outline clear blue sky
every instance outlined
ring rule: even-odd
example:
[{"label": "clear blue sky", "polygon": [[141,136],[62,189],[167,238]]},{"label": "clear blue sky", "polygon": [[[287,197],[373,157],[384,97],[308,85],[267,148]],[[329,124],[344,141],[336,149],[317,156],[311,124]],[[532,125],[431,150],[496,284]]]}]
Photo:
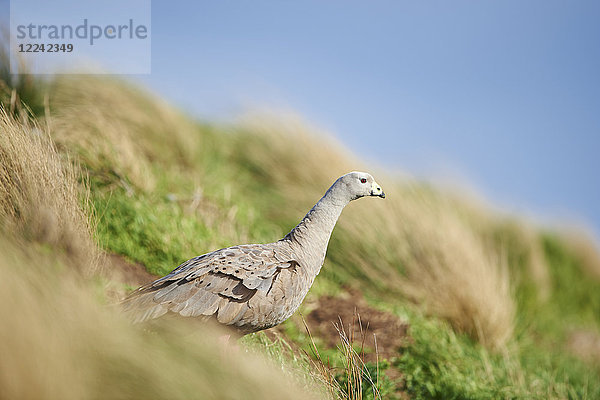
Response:
[{"label": "clear blue sky", "polygon": [[460,177],[500,208],[536,216],[584,221],[600,233],[600,1],[579,1],[240,1],[152,1],[152,74],[134,78],[199,117],[218,118],[231,117],[251,106],[296,110],[310,122],[330,130],[350,148],[368,160],[421,177]]}]

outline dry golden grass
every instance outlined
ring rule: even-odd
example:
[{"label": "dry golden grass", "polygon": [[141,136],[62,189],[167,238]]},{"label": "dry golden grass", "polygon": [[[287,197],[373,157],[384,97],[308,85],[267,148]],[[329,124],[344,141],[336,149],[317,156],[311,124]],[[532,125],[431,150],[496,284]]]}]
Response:
[{"label": "dry golden grass", "polygon": [[[550,276],[539,232],[533,223],[529,222],[523,217],[519,218],[513,215],[508,215],[498,211],[493,211],[486,205],[485,201],[468,191],[459,192],[454,189],[449,193],[445,193],[445,202],[447,207],[451,207],[482,241],[492,253],[501,254],[506,257],[511,276],[511,282],[516,283],[526,279],[535,283],[538,291],[538,300],[545,301],[550,297],[552,287]],[[510,251],[511,255],[506,254]]]},{"label": "dry golden grass", "polygon": [[176,111],[172,107],[138,88],[112,79],[86,78],[74,78],[70,77],[57,80],[53,82],[49,116],[47,122],[57,144],[77,154],[84,163],[98,172],[117,176],[125,184],[129,183],[149,191],[154,187],[155,181],[151,166],[153,162],[165,166],[170,160],[175,160],[184,165],[191,163],[200,139],[195,125]]},{"label": "dry golden grass", "polygon": [[300,213],[307,211],[332,183],[334,179],[352,170],[360,170],[361,165],[354,161],[356,158],[344,149],[329,133],[310,127],[299,117],[293,114],[273,115],[263,112],[244,115],[235,128],[235,140],[242,143],[245,160],[255,168],[289,200],[289,207]]},{"label": "dry golden grass", "polygon": [[580,262],[583,269],[586,274],[596,280],[600,280],[600,249],[599,245],[600,241],[590,232],[583,228],[578,229],[572,229],[564,238]]},{"label": "dry golden grass", "polygon": [[[497,239],[497,245],[498,251],[502,252],[506,249],[511,249],[514,258],[513,263],[523,262],[526,270],[519,270],[515,268],[511,270],[513,282],[520,282],[528,280],[534,283],[537,290],[537,298],[539,302],[545,302],[550,298],[552,290],[552,283],[550,274],[540,237],[533,227],[523,222],[513,221],[503,221],[497,220],[489,221],[488,217],[487,232],[481,233],[484,238],[491,231],[503,231],[508,238],[501,239]],[[519,257],[522,261],[518,261]]]},{"label": "dry golden grass", "polygon": [[501,254],[494,254],[488,251],[471,229],[450,213],[431,210],[430,215],[407,222],[412,232],[406,237],[410,244],[410,255],[407,261],[407,280],[402,286],[403,292],[415,301],[424,305],[427,310],[447,320],[459,331],[467,333],[492,349],[498,349],[505,345],[511,337],[514,325],[515,306],[511,293],[508,271]]},{"label": "dry golden grass", "polygon": [[29,241],[45,244],[64,252],[82,272],[89,273],[94,271],[99,253],[90,235],[90,221],[82,207],[79,195],[78,177],[74,167],[66,160],[61,159],[46,131],[29,119],[18,121],[11,117],[0,107],[0,226],[2,230],[24,238]]}]

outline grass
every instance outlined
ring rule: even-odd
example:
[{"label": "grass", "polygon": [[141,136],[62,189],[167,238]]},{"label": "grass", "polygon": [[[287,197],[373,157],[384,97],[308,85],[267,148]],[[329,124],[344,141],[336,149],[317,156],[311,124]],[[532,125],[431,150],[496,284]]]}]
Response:
[{"label": "grass", "polygon": [[[345,368],[332,379],[340,385],[331,396],[369,398],[362,372],[394,369],[401,375],[397,382],[380,382],[382,397],[481,399],[488,398],[600,398],[600,361],[578,359],[568,345],[573,331],[600,332],[600,282],[594,272],[598,256],[590,245],[538,230],[513,218],[496,215],[480,205],[422,183],[396,179],[380,172],[374,173],[389,197],[384,201],[362,200],[346,207],[331,240],[327,260],[307,300],[324,293],[343,293],[345,285],[359,288],[373,306],[393,312],[410,322],[410,339],[398,352],[397,357],[370,365],[358,362],[348,332],[340,350],[324,348],[318,337],[314,338],[317,353]],[[2,221],[6,230],[42,245],[53,255],[56,248],[68,255],[80,236],[87,245],[97,240],[103,250],[118,253],[146,266],[153,273],[164,274],[189,257],[232,244],[275,241],[292,228],[338,175],[365,167],[333,140],[317,141],[318,133],[293,116],[252,115],[238,124],[217,126],[193,121],[143,90],[116,80],[62,77],[48,83],[47,111],[38,125],[3,115],[3,131],[27,132],[44,127],[42,139],[24,133],[22,147],[1,153],[8,160],[18,155],[21,165],[6,163],[4,177],[37,165],[24,181],[25,196],[14,186],[8,186]],[[301,377],[311,370],[309,361],[288,350],[284,342],[272,343],[261,335],[245,339],[245,344],[271,356],[287,371],[299,370],[297,385],[305,390],[321,385]],[[51,209],[57,216],[56,232],[74,230],[80,234],[33,235],[36,217],[43,221],[39,199],[53,183],[56,189]],[[180,371],[169,361],[182,354],[180,347],[158,346],[164,361],[146,371],[134,357],[133,364],[149,382],[157,371]],[[217,356],[194,343],[181,367],[203,371]],[[133,349],[157,345],[162,336],[147,336],[117,323]],[[285,323],[286,340],[311,354],[311,338],[291,322]],[[27,205],[31,218],[14,211],[19,204]],[[89,190],[89,207],[76,196]],[[49,165],[57,165],[54,174],[44,175]],[[172,377],[163,382],[169,389],[175,384]],[[78,182],[76,171],[90,177]],[[217,383],[208,386],[218,395]],[[194,387],[183,386],[179,394]]]},{"label": "grass", "polygon": [[488,250],[474,231],[449,211],[431,208],[425,223],[421,216],[418,221],[412,220],[408,221],[412,234],[407,235],[411,255],[407,264],[407,280],[402,285],[404,294],[419,303],[423,303],[428,311],[449,321],[457,331],[466,333],[484,345],[492,349],[500,349],[511,339],[513,331],[515,306],[511,291],[509,273],[501,254]]},{"label": "grass", "polygon": [[389,391],[382,391],[385,376],[381,376],[381,384],[380,386],[379,362],[377,361],[374,366],[367,364],[364,359],[366,333],[361,328],[360,315],[355,312],[353,321],[348,326],[348,334],[341,318],[334,325],[339,335],[340,342],[336,363],[337,367],[332,365],[329,358],[325,361],[306,322],[302,319],[303,324],[310,341],[310,348],[316,369],[328,388],[331,397],[356,400],[367,399],[377,399],[388,398],[395,393],[386,386]]},{"label": "grass", "polygon": [[10,33],[4,25],[0,29],[0,72],[0,103],[3,104],[4,112],[14,117],[31,115],[42,116],[46,110],[47,100],[46,81],[38,77],[31,75],[27,66],[18,55],[15,58],[13,66],[20,74],[12,74],[11,71],[10,55],[7,44]]},{"label": "grass", "polygon": [[0,105],[0,228],[5,232],[11,232],[28,241],[45,244],[66,255],[82,273],[90,274],[97,266],[99,252],[91,236],[92,220],[81,205],[79,187],[75,168],[64,161],[57,151],[47,132],[33,120],[27,119],[17,120],[11,116]]},{"label": "grass", "polygon": [[323,375],[316,373],[312,368],[317,365],[309,359],[307,355],[296,350],[282,337],[278,336],[274,339],[269,339],[263,331],[245,336],[240,341],[246,351],[258,356],[266,356],[277,365],[279,365],[282,373],[288,381],[294,382],[299,386],[310,392],[314,392],[319,395],[325,398],[336,398],[337,391],[331,389],[331,382],[327,381]]},{"label": "grass", "polygon": [[406,389],[413,399],[478,399],[501,398],[546,399],[567,399],[597,398],[600,394],[600,388],[593,378],[595,372],[584,372],[584,365],[567,354],[543,351],[531,343],[522,342],[500,354],[494,354],[463,336],[457,335],[442,322],[426,319],[423,315],[410,310],[404,309],[411,324],[411,336],[415,342],[403,350],[401,356],[395,361],[395,365],[405,372],[405,381]]}]

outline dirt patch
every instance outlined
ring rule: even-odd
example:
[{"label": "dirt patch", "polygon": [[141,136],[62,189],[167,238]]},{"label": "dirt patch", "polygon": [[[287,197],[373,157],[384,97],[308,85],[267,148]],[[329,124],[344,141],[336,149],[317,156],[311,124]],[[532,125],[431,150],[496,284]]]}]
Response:
[{"label": "dirt patch", "polygon": [[106,257],[111,273],[111,279],[114,281],[129,285],[136,288],[147,283],[149,283],[159,278],[159,276],[149,273],[143,265],[139,263],[133,263],[127,260],[124,256],[116,254],[107,254]]},{"label": "dirt patch", "polygon": [[582,330],[573,332],[569,336],[567,346],[571,352],[571,353],[586,362],[593,363],[600,363],[600,335],[593,331],[588,331]]},{"label": "dirt patch", "polygon": [[407,344],[408,338],[408,324],[393,314],[376,309],[368,305],[360,292],[356,290],[351,290],[339,297],[325,296],[319,298],[317,308],[307,315],[306,322],[313,335],[321,338],[329,348],[336,348],[340,343],[340,334],[334,325],[340,326],[340,319],[347,336],[351,334],[353,324],[355,335],[354,342],[360,347],[364,341],[364,348],[371,351],[365,352],[364,361],[375,362],[377,358],[375,351],[375,334],[377,345],[377,351],[379,360],[392,358],[398,355],[399,349]]},{"label": "dirt patch", "polygon": [[118,303],[131,291],[126,288],[126,285],[134,289],[147,283],[150,283],[160,277],[149,273],[142,264],[128,261],[124,256],[116,254],[105,254],[103,259],[104,267],[104,275],[109,281],[105,290],[107,298],[110,302]]}]

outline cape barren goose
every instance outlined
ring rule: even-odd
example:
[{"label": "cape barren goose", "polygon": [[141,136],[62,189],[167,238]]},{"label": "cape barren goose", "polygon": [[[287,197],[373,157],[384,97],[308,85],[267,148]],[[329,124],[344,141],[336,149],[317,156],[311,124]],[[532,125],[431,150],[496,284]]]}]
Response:
[{"label": "cape barren goose", "polygon": [[335,182],[295,228],[282,239],[274,243],[239,245],[214,251],[186,261],[166,276],[139,288],[123,301],[125,311],[129,313],[136,323],[160,317],[168,313],[182,316],[208,319],[212,318],[224,325],[230,326],[242,334],[252,333],[272,327],[284,321],[292,315],[302,302],[323,264],[330,236],[343,209],[349,202],[367,196],[385,197],[383,190],[370,174],[363,172],[351,172],[339,178]]}]

